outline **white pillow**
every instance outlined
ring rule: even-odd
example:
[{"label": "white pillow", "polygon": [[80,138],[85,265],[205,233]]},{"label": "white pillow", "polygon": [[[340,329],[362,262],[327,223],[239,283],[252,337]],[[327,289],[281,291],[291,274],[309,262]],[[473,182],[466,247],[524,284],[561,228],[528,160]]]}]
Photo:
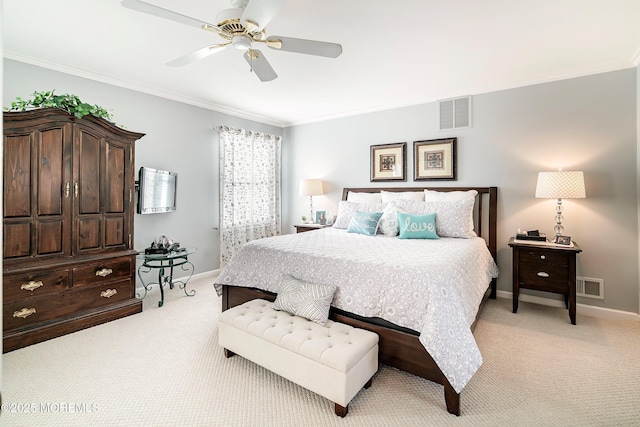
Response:
[{"label": "white pillow", "polygon": [[425,203],[428,211],[436,213],[436,233],[441,237],[467,238],[476,237],[476,233],[474,231],[473,214],[475,199],[460,199],[456,201],[429,201]]},{"label": "white pillow", "polygon": [[410,200],[425,201],[425,194],[423,191],[407,192],[393,192],[381,190],[381,199],[382,203],[386,203],[391,201],[401,199],[406,200]]},{"label": "white pillow", "polygon": [[398,212],[416,215],[422,215],[435,212],[433,207],[429,211],[427,204],[423,201],[415,200],[397,199],[386,204],[382,216],[380,220],[378,229],[380,234],[387,236],[397,236],[399,233],[399,226],[397,214]]},{"label": "white pillow", "polygon": [[333,226],[336,228],[347,229],[355,212],[357,211],[369,213],[380,212],[384,211],[384,204],[380,203],[375,203],[371,204],[367,203],[357,203],[349,201],[340,201],[338,207],[338,214]]},{"label": "white pillow", "polygon": [[441,191],[429,190],[425,189],[424,192],[425,197],[424,200],[428,202],[431,201],[454,201],[470,199],[474,199],[478,193],[476,190],[460,191]]},{"label": "white pillow", "polygon": [[434,212],[427,210],[427,204],[423,201],[398,199],[393,202],[401,209],[407,213],[417,215],[421,215]]},{"label": "white pillow", "polygon": [[355,192],[349,191],[347,195],[347,201],[358,203],[364,203],[368,204],[377,203],[382,203],[381,194],[379,193]]},{"label": "white pillow", "polygon": [[399,228],[397,216],[397,212],[406,212],[398,207],[393,200],[386,205],[384,209],[378,225],[378,232],[386,236],[397,236],[399,232]]}]

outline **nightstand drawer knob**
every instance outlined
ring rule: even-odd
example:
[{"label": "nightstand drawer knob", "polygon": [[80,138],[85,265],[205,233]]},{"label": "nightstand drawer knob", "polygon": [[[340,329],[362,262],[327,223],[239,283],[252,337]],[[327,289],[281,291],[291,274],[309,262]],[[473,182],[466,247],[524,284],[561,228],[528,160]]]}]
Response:
[{"label": "nightstand drawer knob", "polygon": [[541,255],[540,257],[542,260],[546,259],[545,255]]},{"label": "nightstand drawer knob", "polygon": [[543,271],[542,272],[538,272],[537,275],[537,276],[547,278],[551,276],[547,273]]}]

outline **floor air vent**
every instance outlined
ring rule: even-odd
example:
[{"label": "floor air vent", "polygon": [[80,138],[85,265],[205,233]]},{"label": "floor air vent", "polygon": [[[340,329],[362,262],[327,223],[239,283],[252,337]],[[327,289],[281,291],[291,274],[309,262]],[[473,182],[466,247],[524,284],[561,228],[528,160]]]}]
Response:
[{"label": "floor air vent", "polygon": [[603,279],[590,278],[584,277],[577,277],[576,282],[576,295],[579,296],[600,299],[604,299],[604,283]]},{"label": "floor air vent", "polygon": [[470,115],[471,111],[471,97],[464,97],[460,98],[439,101],[439,130],[446,130],[458,128],[466,128],[471,126],[471,119]]}]

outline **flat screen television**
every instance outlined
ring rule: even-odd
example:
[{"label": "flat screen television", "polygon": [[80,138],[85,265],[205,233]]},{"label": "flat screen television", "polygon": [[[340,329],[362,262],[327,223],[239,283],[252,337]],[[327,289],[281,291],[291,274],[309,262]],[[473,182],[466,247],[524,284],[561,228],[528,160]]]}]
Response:
[{"label": "flat screen television", "polygon": [[177,173],[145,167],[141,167],[139,173],[139,186],[137,212],[140,214],[148,214],[172,212],[176,210]]}]

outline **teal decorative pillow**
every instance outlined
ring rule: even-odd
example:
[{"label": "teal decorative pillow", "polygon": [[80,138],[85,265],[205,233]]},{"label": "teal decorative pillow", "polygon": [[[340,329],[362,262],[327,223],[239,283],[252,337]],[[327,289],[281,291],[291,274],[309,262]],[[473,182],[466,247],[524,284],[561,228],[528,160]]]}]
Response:
[{"label": "teal decorative pillow", "polygon": [[399,231],[399,238],[404,239],[440,239],[436,232],[436,214],[434,213],[422,215],[416,215],[404,213],[404,212],[397,211]]},{"label": "teal decorative pillow", "polygon": [[354,233],[362,234],[370,236],[374,236],[377,231],[379,222],[383,212],[378,212],[370,213],[366,212],[356,211],[354,213],[347,229],[347,232]]},{"label": "teal decorative pillow", "polygon": [[273,306],[274,309],[287,312],[307,319],[323,325],[327,322],[331,303],[337,287],[330,285],[318,284],[305,282],[290,276],[285,276],[280,286],[280,288]]}]

